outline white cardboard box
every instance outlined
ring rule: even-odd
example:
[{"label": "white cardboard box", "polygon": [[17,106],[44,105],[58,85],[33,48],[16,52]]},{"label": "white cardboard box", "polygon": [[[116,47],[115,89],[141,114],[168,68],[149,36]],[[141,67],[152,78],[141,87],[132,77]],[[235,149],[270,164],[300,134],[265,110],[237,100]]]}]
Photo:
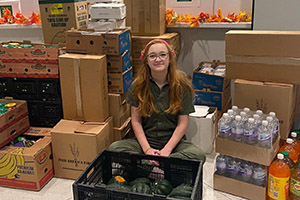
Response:
[{"label": "white cardboard box", "polygon": [[126,16],[126,8],[125,4],[104,3],[99,3],[91,6],[90,11],[90,18],[93,19],[124,19]]},{"label": "white cardboard box", "polygon": [[[199,106],[195,105],[195,110],[196,112],[190,114],[188,127],[186,131],[186,139],[191,142],[195,145],[199,147],[203,152],[208,153],[212,153],[214,147],[216,135],[217,112],[217,109],[213,107],[203,106]],[[207,112],[208,108],[209,110],[208,115]]]}]

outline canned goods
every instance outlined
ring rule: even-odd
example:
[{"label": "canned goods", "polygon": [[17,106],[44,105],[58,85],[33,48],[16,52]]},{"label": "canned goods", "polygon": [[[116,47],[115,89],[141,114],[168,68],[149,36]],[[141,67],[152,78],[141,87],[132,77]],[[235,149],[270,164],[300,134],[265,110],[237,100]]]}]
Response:
[{"label": "canned goods", "polygon": [[5,106],[7,110],[11,110],[16,107],[16,103],[12,102],[13,103],[9,103],[5,104]]}]

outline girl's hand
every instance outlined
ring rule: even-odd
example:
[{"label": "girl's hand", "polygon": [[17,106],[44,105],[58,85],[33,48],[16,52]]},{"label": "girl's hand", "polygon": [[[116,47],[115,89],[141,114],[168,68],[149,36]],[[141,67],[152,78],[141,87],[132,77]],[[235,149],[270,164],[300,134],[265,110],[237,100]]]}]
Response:
[{"label": "girl's hand", "polygon": [[[147,155],[154,155],[159,156],[160,155],[160,151],[156,149],[151,148],[144,153]],[[150,160],[150,163],[154,165],[159,166],[159,162],[154,160]]]},{"label": "girl's hand", "polygon": [[168,157],[171,153],[172,152],[168,150],[164,148],[159,151],[159,155],[162,156]]}]

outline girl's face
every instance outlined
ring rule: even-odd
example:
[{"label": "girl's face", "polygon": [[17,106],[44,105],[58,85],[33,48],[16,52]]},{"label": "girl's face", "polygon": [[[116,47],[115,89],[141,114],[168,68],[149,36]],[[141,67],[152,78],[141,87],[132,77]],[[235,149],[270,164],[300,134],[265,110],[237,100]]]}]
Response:
[{"label": "girl's face", "polygon": [[161,43],[156,43],[152,45],[151,45],[148,51],[147,58],[147,62],[151,70],[151,72],[161,72],[166,71],[168,70],[169,62],[169,53],[168,49],[165,44]]}]

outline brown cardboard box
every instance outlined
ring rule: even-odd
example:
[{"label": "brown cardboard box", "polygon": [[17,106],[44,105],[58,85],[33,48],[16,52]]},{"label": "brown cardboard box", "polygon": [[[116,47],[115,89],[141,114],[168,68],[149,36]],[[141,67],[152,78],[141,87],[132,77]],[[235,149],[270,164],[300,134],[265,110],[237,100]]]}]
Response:
[{"label": "brown cardboard box", "polygon": [[120,128],[115,128],[114,126],[113,131],[114,137],[114,141],[122,140],[131,130],[131,118],[129,117]]},{"label": "brown cardboard box", "polygon": [[43,35],[45,44],[57,44],[66,42],[65,32],[73,27],[78,28],[85,26],[87,26],[88,22],[88,8],[86,0],[68,0],[70,1],[59,0],[54,2],[50,0],[39,0],[40,10],[42,23]]},{"label": "brown cardboard box", "polygon": [[235,80],[234,97],[234,104],[242,108],[247,107],[254,111],[258,109],[262,110],[264,113],[268,113],[272,111],[276,113],[277,118],[279,119],[280,125],[280,133],[282,139],[286,139],[288,136],[295,119],[294,113],[295,109],[295,105],[297,89],[294,85],[290,84],[285,84],[265,82],[249,81],[238,79]]},{"label": "brown cardboard box", "polygon": [[113,127],[116,128],[120,128],[130,116],[130,107],[126,102],[126,93],[124,94],[119,94],[109,93],[109,104],[110,116],[114,117],[113,118]]},{"label": "brown cardboard box", "polygon": [[123,29],[115,29],[111,31],[102,32],[91,30],[86,29],[80,30],[76,30],[72,29],[66,32],[66,42],[67,52],[74,53],[100,54],[115,55],[120,55],[130,48],[130,29],[127,28]]},{"label": "brown cardboard box", "polygon": [[71,54],[65,54],[59,57],[60,67],[60,79],[64,118],[66,119],[90,121],[94,121],[103,122],[109,116],[108,95],[108,87],[106,59],[106,55],[93,55]]},{"label": "brown cardboard box", "polygon": [[130,87],[133,80],[132,67],[131,67],[122,73],[108,73],[108,91],[111,93],[119,93],[121,94],[127,92]]},{"label": "brown cardboard box", "polygon": [[165,33],[166,27],[165,22],[166,0],[125,0],[124,2],[126,6],[126,25],[132,27],[132,31],[133,35],[161,35]]},{"label": "brown cardboard box", "polygon": [[25,116],[14,123],[5,129],[1,131],[0,132],[0,148],[4,146],[17,137],[26,131],[29,127],[29,120],[28,116]]},{"label": "brown cardboard box", "polygon": [[28,115],[28,112],[27,105],[26,101],[20,100],[14,100],[14,99],[10,97],[6,97],[5,99],[0,99],[0,103],[5,103],[3,104],[12,103],[16,103],[16,107],[13,109],[0,116],[0,131],[7,128],[9,126],[10,126],[22,118],[23,118]]},{"label": "brown cardboard box", "polygon": [[180,51],[180,37],[179,33],[165,33],[165,34],[158,36],[132,36],[132,55],[133,59],[139,59],[141,52],[144,48],[146,44],[150,41],[154,39],[162,39],[168,42],[169,44],[174,50],[178,58]]},{"label": "brown cardboard box", "polygon": [[52,128],[36,127],[31,127],[22,135],[37,136],[46,136],[51,137],[51,132]]},{"label": "brown cardboard box", "polygon": [[217,137],[216,142],[216,152],[229,156],[253,162],[267,166],[269,166],[275,157],[277,152],[279,149],[279,145],[280,137],[277,137],[276,141],[273,144],[272,148],[269,148],[269,149],[256,146],[243,143],[234,141],[229,139]]},{"label": "brown cardboard box", "polygon": [[235,78],[250,80],[265,81],[287,83],[300,84],[300,64],[299,60],[300,54],[298,44],[300,41],[300,31],[244,31],[234,30],[226,33],[226,63],[227,67],[226,72],[226,77],[230,79],[237,79]]},{"label": "brown cardboard box", "polygon": [[[6,146],[0,150],[0,168],[1,174],[6,171],[11,169],[9,167],[15,166],[15,170],[11,171],[7,173],[6,177],[1,176],[0,183],[1,186],[6,186],[15,188],[19,188],[31,190],[40,190],[53,176],[52,152],[51,149],[51,137],[45,137],[36,141],[34,145],[30,147],[20,147]],[[5,164],[7,160],[11,160],[6,164]]]},{"label": "brown cardboard box", "polygon": [[96,123],[90,122],[86,123],[81,121],[61,120],[52,130],[51,133],[55,174],[56,177],[67,178],[72,179],[76,179],[82,172],[93,160],[101,151],[108,148],[113,141],[113,132],[112,119],[110,116],[105,123]]},{"label": "brown cardboard box", "polygon": [[235,195],[254,200],[262,200],[266,198],[266,193],[267,187],[263,187],[248,183],[223,176],[221,176],[215,173],[214,176],[214,184],[213,189],[218,190]]}]

